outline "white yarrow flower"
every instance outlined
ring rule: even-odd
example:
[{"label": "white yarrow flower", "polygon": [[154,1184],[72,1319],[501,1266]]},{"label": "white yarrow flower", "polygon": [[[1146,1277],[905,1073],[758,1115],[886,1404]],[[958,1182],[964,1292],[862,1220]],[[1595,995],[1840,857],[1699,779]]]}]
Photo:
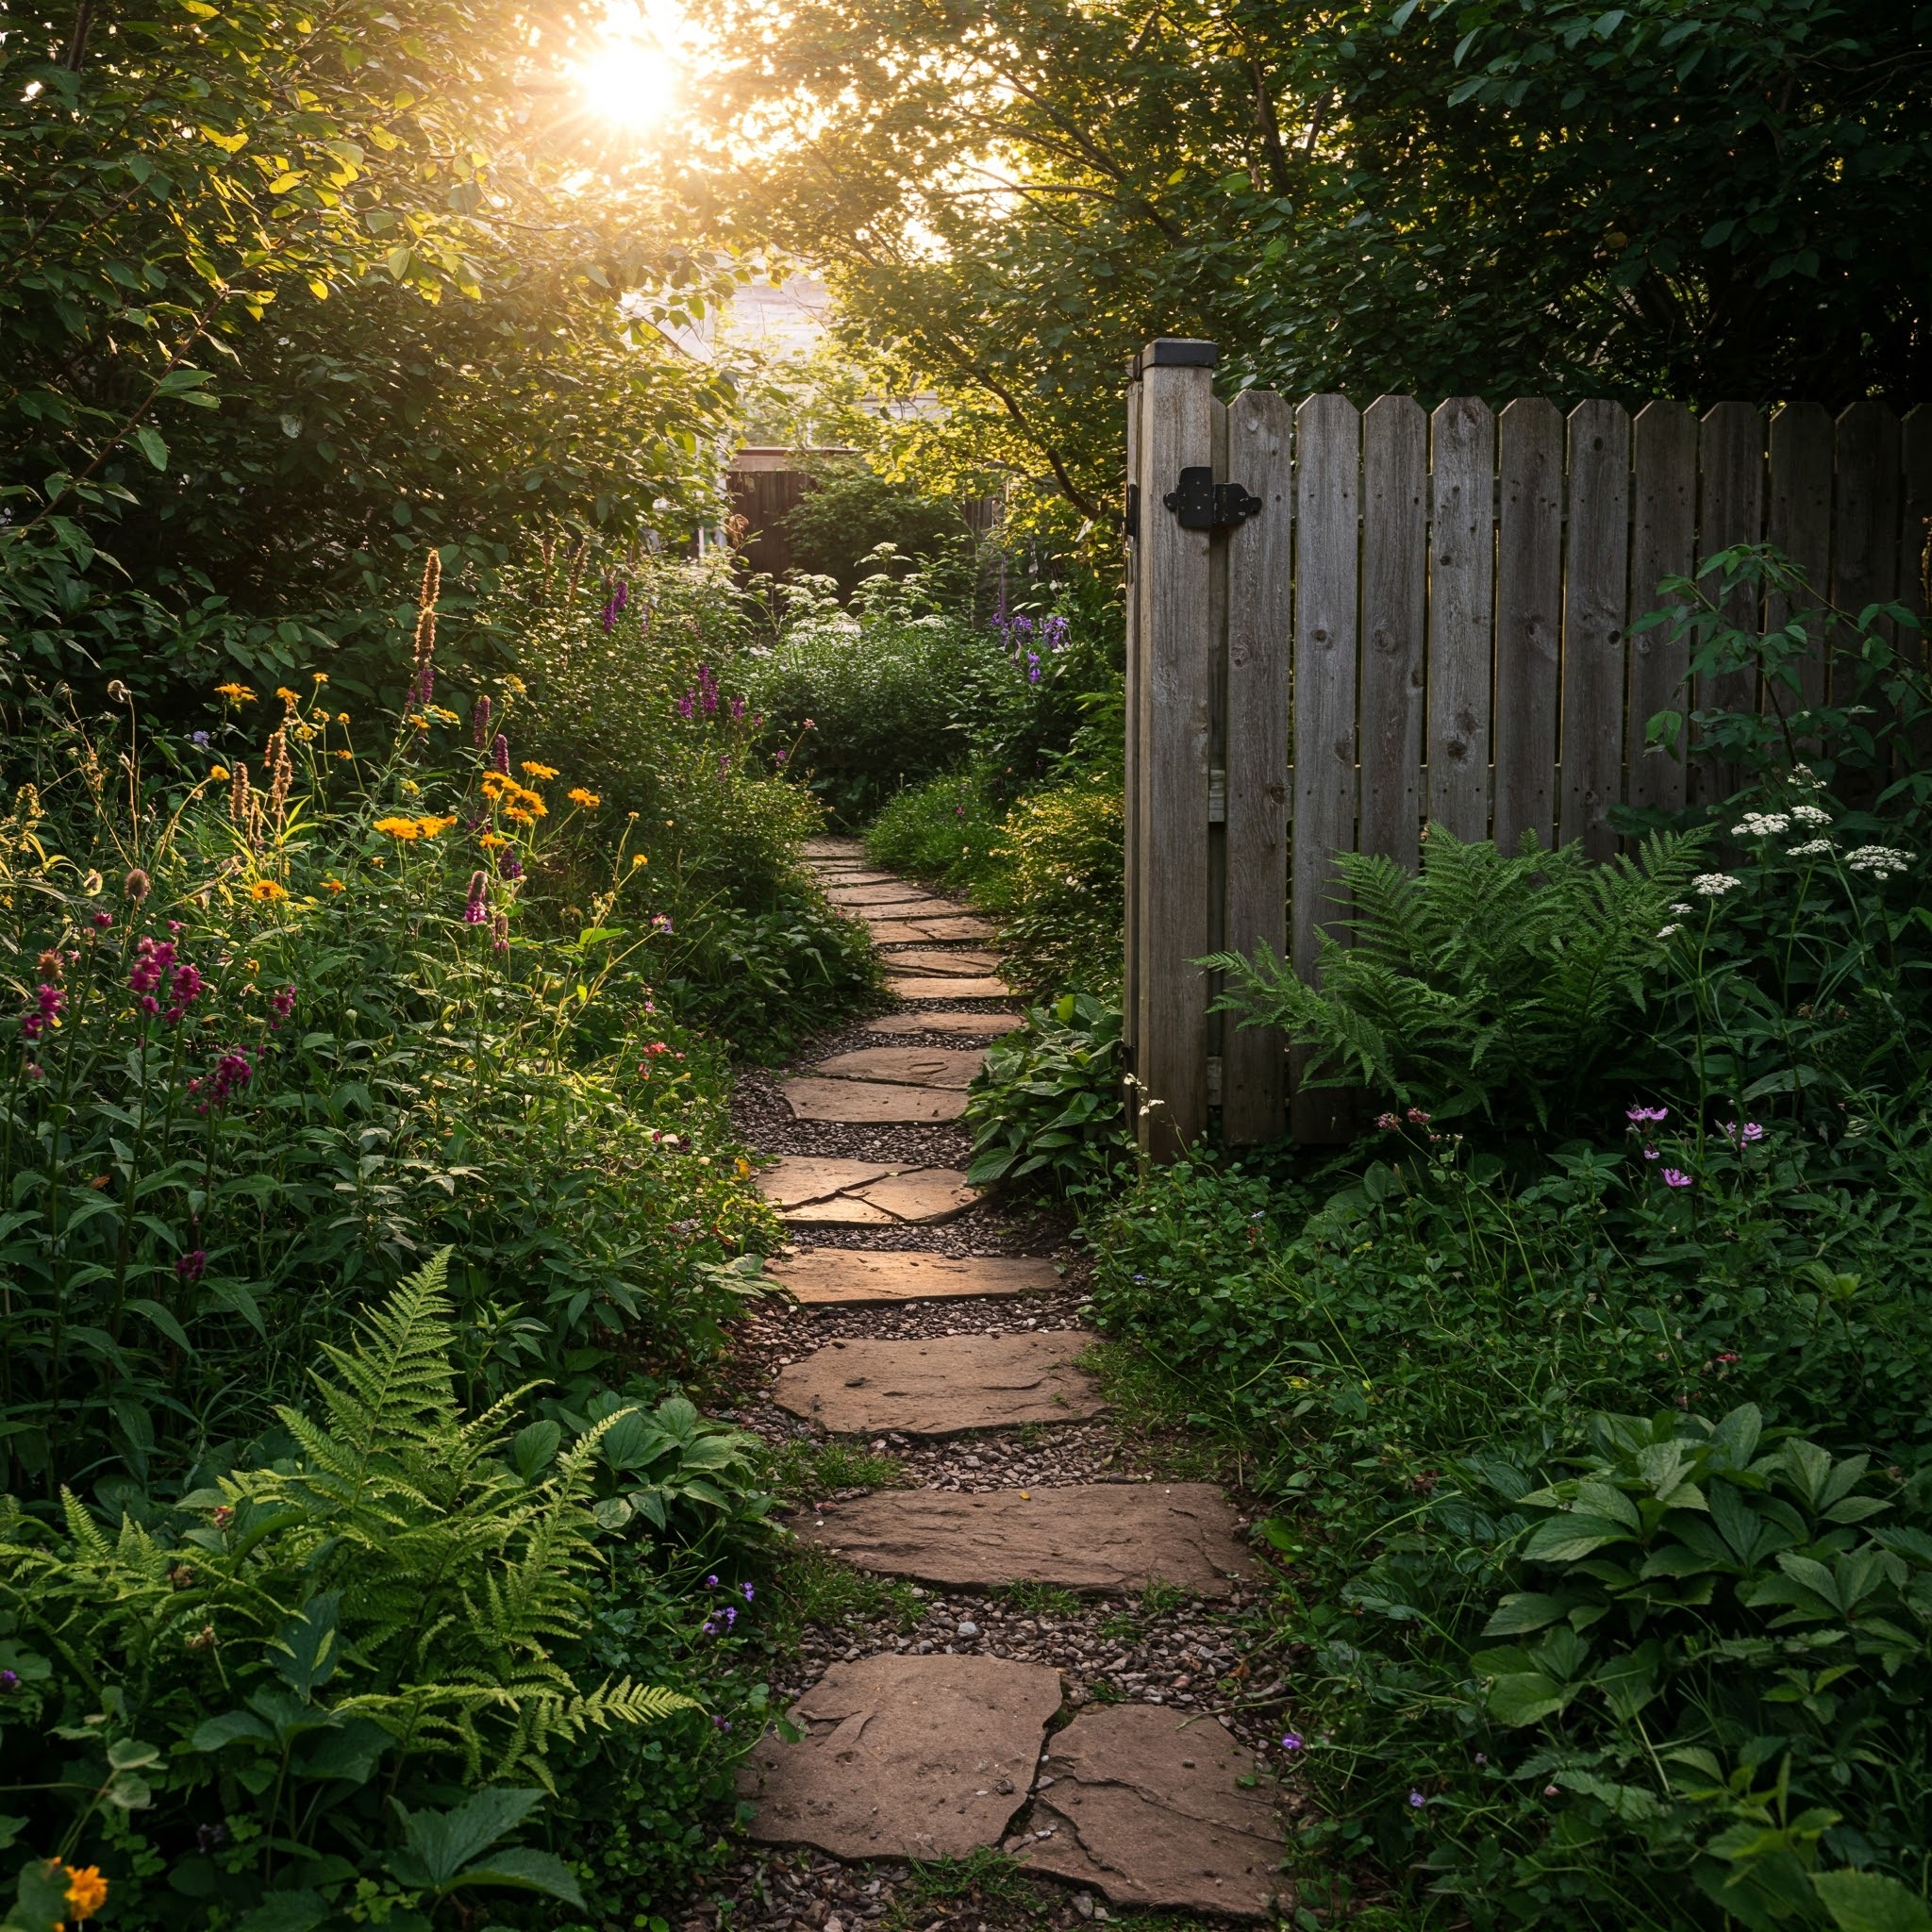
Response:
[{"label": "white yarrow flower", "polygon": [[1659,941],[1666,940],[1683,930],[1681,924],[1674,923],[1666,925],[1658,931],[1656,937]]},{"label": "white yarrow flower", "polygon": [[1833,849],[1829,841],[1824,839],[1815,839],[1790,849],[1787,856],[1801,858],[1814,858],[1827,854]]},{"label": "white yarrow flower", "polygon": [[1681,918],[1690,916],[1695,912],[1696,908],[1693,905],[1687,903],[1673,904],[1669,908],[1672,913]]},{"label": "white yarrow flower", "polygon": [[1718,897],[1739,887],[1740,881],[1733,876],[1722,874],[1697,875],[1692,882],[1693,890],[1704,897]]},{"label": "white yarrow flower", "polygon": [[1818,826],[1831,824],[1831,813],[1812,805],[1803,804],[1790,807],[1790,815],[1792,820],[1800,824]]},{"label": "white yarrow flower", "polygon": [[1790,823],[1789,816],[1782,813],[1748,813],[1740,824],[1732,827],[1731,837],[1752,837],[1771,836],[1785,831]]},{"label": "white yarrow flower", "polygon": [[1853,870],[1869,873],[1880,880],[1907,869],[1912,857],[1907,851],[1877,845],[1860,847],[1847,856],[1845,864]]}]

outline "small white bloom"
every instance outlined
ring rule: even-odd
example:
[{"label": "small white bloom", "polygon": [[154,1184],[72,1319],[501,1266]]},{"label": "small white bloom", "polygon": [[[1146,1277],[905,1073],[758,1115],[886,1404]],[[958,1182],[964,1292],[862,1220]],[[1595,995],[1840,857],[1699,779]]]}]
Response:
[{"label": "small white bloom", "polygon": [[1672,913],[1680,917],[1687,917],[1694,913],[1696,909],[1693,905],[1687,903],[1673,904],[1669,908]]},{"label": "small white bloom", "polygon": [[1803,804],[1790,807],[1790,816],[1796,823],[1806,825],[1824,825],[1832,822],[1830,813],[1813,805]]},{"label": "small white bloom", "polygon": [[1802,858],[1820,857],[1828,853],[1833,849],[1829,841],[1824,839],[1813,839],[1789,850],[1788,856]]},{"label": "small white bloom", "polygon": [[1741,882],[1731,875],[1720,874],[1697,875],[1692,882],[1693,890],[1704,897],[1718,897],[1737,888]]},{"label": "small white bloom", "polygon": [[1866,872],[1880,879],[1906,870],[1912,856],[1907,851],[1876,845],[1860,847],[1847,856],[1845,863],[1853,870]]},{"label": "small white bloom", "polygon": [[1748,813],[1740,824],[1732,828],[1732,837],[1759,837],[1774,835],[1788,829],[1790,818],[1784,813]]},{"label": "small white bloom", "polygon": [[1683,930],[1682,924],[1676,923],[1673,923],[1662,927],[1656,936],[1658,941],[1666,940]]}]

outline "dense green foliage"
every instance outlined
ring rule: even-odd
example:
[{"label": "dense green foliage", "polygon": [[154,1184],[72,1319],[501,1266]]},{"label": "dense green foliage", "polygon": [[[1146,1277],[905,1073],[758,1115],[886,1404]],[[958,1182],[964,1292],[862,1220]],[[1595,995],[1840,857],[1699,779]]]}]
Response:
[{"label": "dense green foliage", "polygon": [[1341,1055],[1385,1108],[1365,1141],[1341,1157],[1195,1155],[1093,1218],[1100,1317],[1175,1374],[1197,1418],[1223,1432],[1276,1511],[1265,1530],[1287,1562],[1275,1640],[1299,1646],[1280,1764],[1311,1796],[1297,1858],[1355,1887],[1373,1923],[1788,1927],[1920,1924],[1932,1799],[1924,1669],[1932,1614],[1932,1440],[1922,1394],[1932,1375],[1932,1019],[1924,993],[1932,950],[1923,886],[1925,776],[1901,751],[1923,726],[1927,694],[1899,612],[1838,613],[1838,661],[1863,675],[1832,709],[1799,707],[1791,637],[1743,632],[1715,615],[1719,591],[1784,570],[1763,557],[1719,559],[1704,586],[1679,586],[1700,673],[1749,663],[1768,676],[1767,709],[1695,720],[1709,753],[1743,766],[1751,789],[1653,842],[1642,865],[1584,880],[1560,855],[1529,871],[1489,848],[1429,843],[1419,880],[1357,868],[1356,929],[1370,958],[1334,954],[1319,1003],[1254,974],[1237,996]]},{"label": "dense green foliage", "polygon": [[962,1119],[973,1135],[973,1159],[967,1179],[975,1187],[1004,1181],[1071,1194],[1094,1191],[1117,1172],[1126,1158],[1120,1013],[1091,995],[1067,992],[1053,1007],[1029,1009],[1024,1025],[991,1044]]},{"label": "dense green foliage", "polygon": [[810,133],[755,172],[718,163],[705,179],[736,225],[769,234],[827,268],[842,298],[856,355],[891,343],[881,381],[894,392],[928,386],[952,408],[899,428],[935,475],[1002,469],[1061,492],[1086,519],[1101,518],[1116,491],[1121,431],[1111,409],[1123,357],[1158,334],[1218,339],[1234,372],[1288,392],[1679,395],[1697,400],[1923,392],[1928,246],[1919,211],[1932,169],[1932,136],[1917,105],[1928,72],[1926,7],[1909,0],[1651,0],[1608,9],[1570,0],[1350,0],[1308,8],[1096,10],[1050,0],[1020,8],[737,0],[724,20],[715,139],[722,151],[747,139],[736,115]]},{"label": "dense green foliage", "polygon": [[1,403],[0,675],[117,675],[158,696],[170,675],[205,676],[219,663],[274,681],[334,641],[357,641],[375,675],[398,569],[413,577],[425,543],[486,573],[533,539],[588,530],[625,539],[699,500],[698,440],[724,400],[714,375],[670,355],[644,318],[674,315],[709,285],[710,271],[667,239],[651,199],[609,179],[584,128],[528,115],[531,87],[551,86],[590,21],[574,8],[439,0],[396,11],[358,1],[292,29],[273,6],[203,7],[163,18],[76,8],[15,9],[0,55],[0,331],[10,384]]},{"label": "dense green foliage", "polygon": [[810,486],[783,520],[795,568],[806,575],[831,578],[847,596],[873,572],[872,560],[882,544],[913,563],[957,575],[964,585],[974,547],[971,534],[956,505],[927,497],[884,477],[870,465],[848,458],[823,459],[813,471]]}]

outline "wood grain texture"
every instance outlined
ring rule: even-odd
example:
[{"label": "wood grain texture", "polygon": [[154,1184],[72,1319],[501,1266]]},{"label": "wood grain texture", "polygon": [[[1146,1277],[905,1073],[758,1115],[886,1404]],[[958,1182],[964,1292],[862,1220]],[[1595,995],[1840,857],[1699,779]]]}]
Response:
[{"label": "wood grain texture", "polygon": [[1141,1120],[1143,1142],[1155,1159],[1168,1159],[1201,1137],[1208,1115],[1208,983],[1198,960],[1208,951],[1208,811],[1214,640],[1210,626],[1210,534],[1184,529],[1161,502],[1184,468],[1211,460],[1211,372],[1204,368],[1154,366],[1144,370],[1142,564],[1148,577],[1141,616],[1145,685],[1143,899],[1139,1076],[1145,1085]]},{"label": "wood grain texture", "polygon": [[[1667,576],[1690,576],[1695,563],[1699,425],[1686,405],[1656,400],[1638,413],[1633,425],[1633,482],[1630,607],[1633,621],[1676,601],[1662,596],[1657,587]],[[1682,808],[1687,797],[1687,770],[1682,757],[1666,750],[1646,751],[1645,739],[1650,719],[1664,710],[1689,711],[1690,695],[1683,689],[1690,653],[1666,625],[1641,630],[1629,638],[1629,685],[1625,748],[1627,802],[1668,810]]]},{"label": "wood grain texture", "polygon": [[1869,604],[1890,602],[1897,592],[1901,441],[1900,426],[1892,411],[1878,402],[1859,401],[1842,411],[1836,422],[1835,534],[1833,563],[1833,596],[1839,607],[1854,616]]},{"label": "wood grain texture", "polygon": [[[1295,416],[1296,532],[1292,709],[1295,791],[1291,860],[1291,959],[1302,978],[1315,979],[1319,937],[1324,928],[1342,938],[1334,853],[1354,847],[1356,815],[1356,729],[1360,420],[1356,408],[1341,395],[1322,395],[1304,401]],[[1298,1090],[1292,1101],[1293,1134],[1298,1141],[1314,1141],[1345,1136],[1350,1110],[1336,1092]],[[1297,1078],[1307,1066],[1304,1055],[1292,1068]]]},{"label": "wood grain texture", "polygon": [[[1921,405],[1908,411],[1901,423],[1902,508],[1899,557],[1896,574],[1896,598],[1923,619],[1928,614],[1927,576],[1932,574],[1932,562],[1928,562],[1927,546],[1932,543],[1932,405]],[[1923,657],[1927,645],[1923,630],[1918,647]]]},{"label": "wood grain texture", "polygon": [[[1141,574],[1138,567],[1138,540],[1130,533],[1124,542],[1124,904],[1123,1026],[1124,1064],[1129,1074],[1134,1071],[1139,1024],[1138,996],[1140,979],[1141,861],[1140,846],[1141,789],[1140,719],[1143,708],[1142,674],[1140,658]],[[1141,383],[1137,379],[1126,385],[1126,479],[1129,503],[1144,498],[1140,473]]]},{"label": "wood grain texture", "polygon": [[[1244,954],[1264,943],[1279,957],[1287,951],[1289,794],[1288,786],[1293,521],[1292,412],[1283,397],[1250,390],[1227,408],[1227,475],[1263,501],[1263,509],[1229,533],[1227,546],[1225,944]],[[1287,1066],[1285,1044],[1277,1029],[1238,1026],[1229,1014],[1222,1043],[1222,1133],[1230,1145],[1251,1145],[1278,1138],[1286,1124]]]},{"label": "wood grain texture", "polygon": [[1822,627],[1814,614],[1830,583],[1834,430],[1829,411],[1818,403],[1796,403],[1780,408],[1770,424],[1766,540],[1785,552],[1805,575],[1813,594],[1796,604],[1777,593],[1767,595],[1765,616],[1767,631],[1781,628],[1794,618],[1806,619],[1815,648],[1801,669],[1801,695],[1769,689],[1762,695],[1767,708],[1774,705],[1782,711],[1820,705],[1828,697],[1829,678]]},{"label": "wood grain texture", "polygon": [[1418,866],[1425,669],[1427,552],[1427,418],[1413,397],[1383,396],[1362,417],[1362,505],[1359,850],[1391,858],[1412,872]]},{"label": "wood grain texture", "polygon": [[1431,416],[1431,508],[1426,738],[1428,819],[1467,841],[1489,835],[1491,726],[1495,428],[1493,413],[1477,398],[1445,400]]},{"label": "wood grain texture", "polygon": [[[1700,426],[1699,562],[1735,544],[1758,541],[1761,533],[1764,488],[1765,435],[1761,412],[1748,403],[1719,403],[1703,417]],[[1695,698],[1698,708],[1751,710],[1757,702],[1756,672],[1744,670],[1700,680]],[[1733,767],[1698,758],[1690,773],[1691,795],[1707,803],[1721,799],[1736,790],[1740,775]],[[1751,589],[1744,586],[1726,602],[1725,614],[1738,625],[1750,628],[1759,621]]]},{"label": "wood grain texture", "polygon": [[1568,483],[1570,508],[1565,575],[1559,841],[1581,840],[1588,856],[1600,860],[1613,857],[1618,841],[1608,818],[1610,808],[1621,801],[1628,564],[1629,418],[1621,406],[1602,399],[1578,404],[1568,416]]},{"label": "wood grain texture", "polygon": [[1499,510],[1496,589],[1493,838],[1500,848],[1514,852],[1524,832],[1533,832],[1541,847],[1549,847],[1554,830],[1558,687],[1562,632],[1564,471],[1564,423],[1560,412],[1546,399],[1529,398],[1510,402],[1499,415]]}]

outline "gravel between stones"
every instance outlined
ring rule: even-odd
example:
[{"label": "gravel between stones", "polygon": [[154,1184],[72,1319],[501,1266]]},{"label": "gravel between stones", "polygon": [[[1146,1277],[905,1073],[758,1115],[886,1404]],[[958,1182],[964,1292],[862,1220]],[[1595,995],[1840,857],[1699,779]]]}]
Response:
[{"label": "gravel between stones", "polygon": [[[976,1654],[1052,1666],[1061,1674],[1064,1716],[1108,1702],[1152,1703],[1208,1717],[1279,1771],[1279,1739],[1291,1714],[1287,1659],[1257,1650],[1263,1588],[1241,1583],[1221,1603],[1112,1597],[1082,1602],[1034,1593],[903,1588],[897,1595],[919,1613],[907,1628],[891,1613],[805,1625],[796,1650],[774,1660],[773,1695],[789,1706],[834,1664],[875,1654]],[[779,1369],[838,1338],[908,1338],[1081,1327],[1088,1260],[1068,1242],[1071,1220],[1061,1211],[991,1197],[941,1226],[795,1229],[790,1246],[799,1253],[815,1246],[1050,1257],[1065,1270],[1059,1289],[993,1301],[931,1301],[882,1307],[798,1308],[767,1302],[737,1326],[731,1377],[737,1407],[719,1411],[774,1442],[812,1439],[817,1432],[770,1401],[770,1382]],[[1044,1877],[1028,1880],[1022,1902],[937,1895],[902,1861],[845,1865],[815,1850],[744,1846],[684,1914],[679,1932],[1058,1932],[1122,1915],[1091,1893]],[[1149,1482],[1174,1474],[1174,1442],[1130,1438],[1104,1416],[1086,1422],[990,1431],[931,1442],[884,1436],[861,1446],[896,1457],[910,1484],[952,1492],[1057,1484]],[[960,1126],[843,1124],[795,1121],[777,1090],[778,1072],[741,1074],[731,1109],[739,1132],[760,1151],[966,1169],[970,1138]],[[793,1073],[837,1053],[885,1043],[957,1048],[973,1038],[954,1033],[872,1033],[862,1020],[801,1048]],[[964,1001],[897,1002],[893,1012],[971,1009]],[[815,1499],[821,1521],[836,1521],[839,1494]],[[1301,1804],[1291,1784],[1279,1799],[1291,1815]],[[1015,1835],[1028,1831],[1031,1805],[1014,1819]],[[1195,1914],[1180,1924],[1230,1924]]]}]

